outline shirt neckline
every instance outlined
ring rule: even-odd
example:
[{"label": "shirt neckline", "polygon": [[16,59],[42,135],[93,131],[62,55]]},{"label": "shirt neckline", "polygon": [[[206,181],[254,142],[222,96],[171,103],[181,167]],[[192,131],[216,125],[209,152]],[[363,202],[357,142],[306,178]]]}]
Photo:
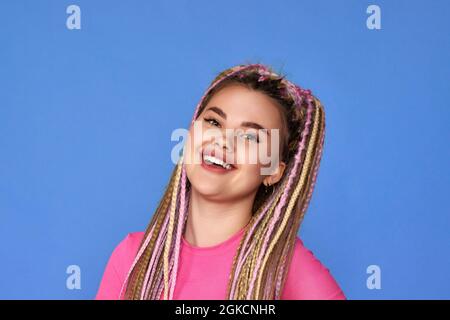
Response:
[{"label": "shirt neckline", "polygon": [[221,254],[227,251],[232,248],[234,248],[240,238],[248,226],[248,224],[227,239],[215,245],[201,247],[190,244],[185,238],[182,234],[182,239],[183,249],[186,249],[190,254],[201,255],[214,255]]}]

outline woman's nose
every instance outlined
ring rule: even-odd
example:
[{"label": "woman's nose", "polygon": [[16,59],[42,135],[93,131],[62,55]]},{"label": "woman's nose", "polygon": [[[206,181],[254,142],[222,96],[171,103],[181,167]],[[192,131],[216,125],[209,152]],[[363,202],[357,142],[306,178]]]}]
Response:
[{"label": "woman's nose", "polygon": [[218,138],[220,139],[215,139],[214,145],[221,149],[223,149],[223,151],[228,153],[232,151],[233,149],[233,138],[227,137],[226,135],[222,134],[222,136]]}]

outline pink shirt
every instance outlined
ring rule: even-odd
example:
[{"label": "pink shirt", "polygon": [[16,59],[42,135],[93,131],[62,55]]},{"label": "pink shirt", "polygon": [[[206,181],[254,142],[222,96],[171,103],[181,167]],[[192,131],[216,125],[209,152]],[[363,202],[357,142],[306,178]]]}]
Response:
[{"label": "pink shirt", "polygon": [[[231,270],[233,258],[245,229],[243,228],[227,240],[217,245],[206,247],[197,247],[190,244],[182,237],[182,243],[180,249],[179,269],[173,299],[178,300],[225,300],[227,284]],[[312,252],[305,248],[301,239],[297,236],[293,257],[288,271],[286,283],[282,293],[281,299],[285,300],[340,299],[345,299],[344,294],[328,269],[314,256]],[[141,241],[145,232],[134,232],[127,235],[114,250],[106,266],[97,294],[95,299],[118,299],[122,284],[138,250]],[[164,298],[162,292],[160,299]]]}]

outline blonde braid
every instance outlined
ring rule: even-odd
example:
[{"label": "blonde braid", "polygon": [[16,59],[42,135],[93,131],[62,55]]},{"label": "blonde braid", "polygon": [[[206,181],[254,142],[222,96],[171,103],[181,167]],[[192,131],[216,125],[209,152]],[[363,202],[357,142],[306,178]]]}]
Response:
[{"label": "blonde braid", "polygon": [[169,285],[168,281],[169,275],[169,255],[172,244],[172,236],[174,225],[176,209],[178,189],[180,181],[181,172],[183,163],[183,156],[181,156],[179,162],[177,166],[176,176],[174,189],[172,194],[171,209],[170,214],[168,231],[167,238],[165,243],[164,258],[164,300],[168,300],[168,295]]},{"label": "blonde braid", "polygon": [[[319,125],[319,119],[320,115],[319,109],[316,109],[313,127],[311,138],[308,147],[305,160],[305,167],[301,172],[300,179],[291,197],[284,215],[280,228],[277,228],[276,232],[269,245],[269,247],[265,256],[262,263],[261,270],[263,270],[270,254],[278,240],[285,227],[288,220],[291,215],[293,207],[296,203],[299,194],[302,189],[304,189],[304,183],[309,171],[308,169],[313,155],[313,151],[315,146],[315,142],[317,138],[317,133]],[[260,274],[257,280],[257,287],[256,292],[259,293],[262,278]]]}]

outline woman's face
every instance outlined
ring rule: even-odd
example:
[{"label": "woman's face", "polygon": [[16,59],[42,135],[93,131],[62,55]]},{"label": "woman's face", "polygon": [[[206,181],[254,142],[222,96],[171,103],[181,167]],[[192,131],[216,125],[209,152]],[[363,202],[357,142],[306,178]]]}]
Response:
[{"label": "woman's face", "polygon": [[[208,197],[222,200],[248,196],[256,193],[261,183],[266,182],[273,184],[281,179],[285,166],[281,160],[280,147],[282,136],[282,120],[280,112],[274,101],[263,93],[251,90],[238,84],[233,84],[223,88],[215,93],[190,129],[186,142],[186,153],[184,158],[187,176],[193,188],[200,193]],[[220,159],[232,166],[231,170],[215,167],[211,169],[204,165],[204,153]],[[256,128],[259,127],[267,129],[267,133]]]}]

